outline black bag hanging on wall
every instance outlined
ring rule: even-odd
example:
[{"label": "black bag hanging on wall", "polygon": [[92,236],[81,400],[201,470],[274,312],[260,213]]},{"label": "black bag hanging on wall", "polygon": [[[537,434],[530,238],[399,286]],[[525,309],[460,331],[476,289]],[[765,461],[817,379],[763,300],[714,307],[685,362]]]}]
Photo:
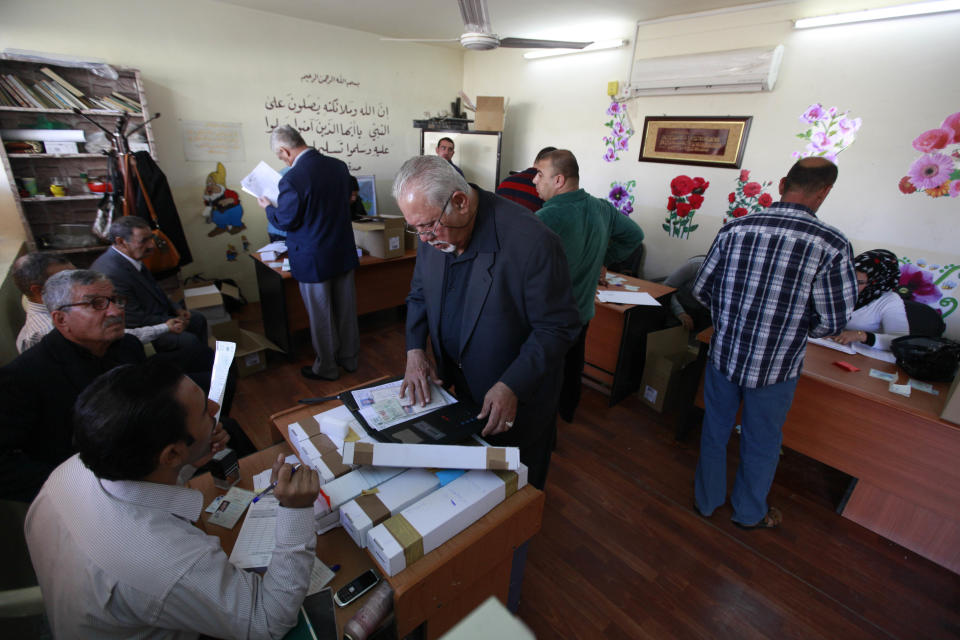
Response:
[{"label": "black bag hanging on wall", "polygon": [[178,251],[180,256],[179,267],[192,263],[192,255],[165,175],[147,151],[139,151],[133,154],[137,171],[143,183],[143,190],[136,179],[129,184],[130,192],[127,196],[135,205],[135,215],[149,221],[152,217],[143,191],[147,191],[146,195],[152,204],[157,216],[157,223]]}]

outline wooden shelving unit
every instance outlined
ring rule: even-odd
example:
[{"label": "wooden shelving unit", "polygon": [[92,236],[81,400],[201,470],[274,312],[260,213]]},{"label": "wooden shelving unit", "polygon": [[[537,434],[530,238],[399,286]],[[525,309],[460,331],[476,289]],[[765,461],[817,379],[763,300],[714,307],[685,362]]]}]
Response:
[{"label": "wooden shelving unit", "polygon": [[[78,153],[56,154],[9,153],[0,143],[0,161],[7,176],[30,250],[81,255],[102,251],[105,245],[95,242],[91,230],[103,193],[88,193],[80,176],[83,172],[90,178],[106,178],[108,171],[108,157],[102,153],[87,153],[79,142]],[[149,112],[138,69],[114,67],[119,75],[117,80],[101,77],[85,69],[11,60],[0,60],[0,74],[12,74],[29,84],[48,79],[39,69],[44,66],[49,67],[87,96],[103,96],[115,91],[139,101],[142,113],[138,115],[128,114],[132,125],[141,124]],[[0,106],[0,129],[35,128],[38,116],[65,124],[69,129],[83,129],[88,140],[98,129],[84,118],[67,109],[48,109]],[[59,179],[67,190],[67,196],[20,197],[19,188],[21,178],[36,178],[39,194],[49,194],[49,185],[54,178]],[[112,132],[121,112],[96,109],[81,111]],[[151,124],[147,123],[141,130],[146,138],[150,154],[156,159],[155,147]]]}]

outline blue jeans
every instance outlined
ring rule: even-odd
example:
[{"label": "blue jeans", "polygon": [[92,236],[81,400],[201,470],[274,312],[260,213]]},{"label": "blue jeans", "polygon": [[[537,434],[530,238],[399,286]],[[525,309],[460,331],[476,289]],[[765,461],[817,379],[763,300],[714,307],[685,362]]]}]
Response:
[{"label": "blue jeans", "polygon": [[740,461],[731,497],[734,521],[748,526],[760,522],[768,512],[766,500],[777,468],[782,437],[782,426],[791,405],[798,378],[758,388],[750,388],[732,383],[709,362],[705,369],[704,395],[706,411],[703,423],[700,450],[695,481],[695,497],[697,508],[707,517],[726,500],[726,461],[727,445],[742,400],[743,406],[740,445]]}]

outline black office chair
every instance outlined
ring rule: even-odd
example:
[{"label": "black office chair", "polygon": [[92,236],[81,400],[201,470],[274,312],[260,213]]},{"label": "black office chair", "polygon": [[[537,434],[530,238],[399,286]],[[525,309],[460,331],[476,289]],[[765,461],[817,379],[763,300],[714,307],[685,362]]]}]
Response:
[{"label": "black office chair", "polygon": [[642,242],[627,258],[622,261],[607,265],[607,270],[633,277],[643,279],[643,261],[645,254],[645,248]]},{"label": "black office chair", "polygon": [[946,327],[941,315],[934,309],[925,304],[913,301],[905,300],[904,304],[910,332],[911,336],[941,337],[944,332]]}]

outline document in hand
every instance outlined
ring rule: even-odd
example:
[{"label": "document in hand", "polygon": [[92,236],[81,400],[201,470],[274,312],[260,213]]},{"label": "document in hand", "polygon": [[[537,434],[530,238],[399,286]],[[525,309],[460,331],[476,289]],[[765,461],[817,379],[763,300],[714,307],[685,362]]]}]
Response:
[{"label": "document in hand", "polygon": [[261,160],[251,173],[241,180],[241,184],[242,190],[256,197],[265,196],[276,206],[279,194],[279,182],[281,178],[281,174]]}]

